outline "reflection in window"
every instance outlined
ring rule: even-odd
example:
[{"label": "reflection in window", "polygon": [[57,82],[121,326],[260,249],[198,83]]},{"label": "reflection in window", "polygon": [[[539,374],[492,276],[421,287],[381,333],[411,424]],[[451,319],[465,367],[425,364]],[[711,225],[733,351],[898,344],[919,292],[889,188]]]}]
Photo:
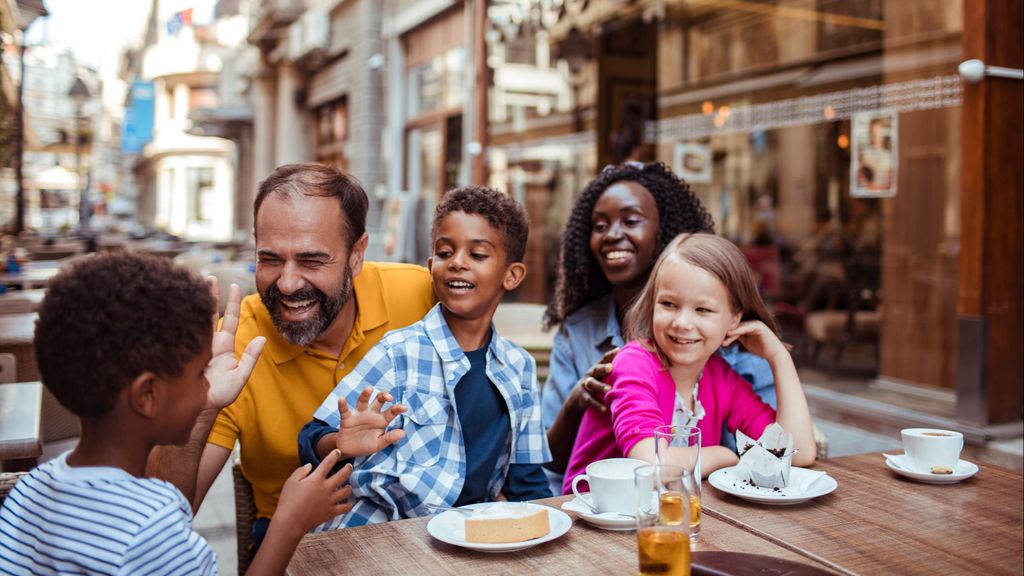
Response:
[{"label": "reflection in window", "polygon": [[458,107],[463,103],[463,73],[465,66],[465,49],[460,46],[452,49],[409,71],[409,87],[407,106],[407,116],[414,117],[436,111]]},{"label": "reflection in window", "polygon": [[345,99],[341,98],[316,108],[315,158],[318,162],[334,166],[344,171],[348,172],[348,158],[345,150],[349,140],[347,104]]}]

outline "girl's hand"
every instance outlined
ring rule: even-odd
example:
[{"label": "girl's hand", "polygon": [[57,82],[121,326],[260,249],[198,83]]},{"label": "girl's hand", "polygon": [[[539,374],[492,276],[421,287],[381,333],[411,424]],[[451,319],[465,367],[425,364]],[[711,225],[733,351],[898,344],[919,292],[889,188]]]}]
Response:
[{"label": "girl's hand", "polygon": [[347,464],[337,473],[328,478],[328,474],[341,458],[340,451],[334,450],[326,456],[314,471],[309,464],[295,470],[284,484],[278,506],[272,521],[304,533],[330,519],[348,512],[353,506],[347,501],[351,494],[351,486],[341,486],[347,482],[352,472],[351,464]]},{"label": "girl's hand", "polygon": [[739,458],[736,453],[729,449],[721,446],[702,447],[701,462],[701,470],[702,478],[707,478],[710,474],[716,470],[738,464]]},{"label": "girl's hand", "polygon": [[734,329],[726,333],[726,337],[722,346],[727,346],[738,340],[746,350],[769,361],[781,353],[789,355],[786,347],[776,335],[760,320],[743,321]]}]

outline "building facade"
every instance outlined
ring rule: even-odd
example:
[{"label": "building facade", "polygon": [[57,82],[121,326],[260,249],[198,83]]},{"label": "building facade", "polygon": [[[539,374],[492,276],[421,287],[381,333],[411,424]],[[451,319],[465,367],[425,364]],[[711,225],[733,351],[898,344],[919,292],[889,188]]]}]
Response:
[{"label": "building facade", "polygon": [[[870,381],[878,395],[907,391],[952,407],[947,414],[977,437],[1018,430],[1024,403],[1022,392],[1021,327],[1021,163],[1008,159],[1020,151],[1020,82],[992,79],[968,85],[958,73],[959,63],[974,56],[1019,69],[1020,6],[1004,0],[793,0],[711,3],[694,0],[255,0],[248,3],[251,56],[246,93],[251,110],[250,167],[250,186],[239,206],[250,205],[255,184],[280,163],[315,160],[336,165],[359,177],[371,195],[369,258],[425,262],[430,211],[448,188],[481,182],[503,189],[525,204],[532,222],[526,283],[510,298],[544,304],[551,296],[561,232],[580,190],[607,164],[629,160],[665,162],[684,178],[714,217],[717,231],[738,243],[759,274],[763,290],[805,366],[819,368],[826,379],[849,374]],[[995,238],[1011,238],[1010,249],[997,247]]]},{"label": "building facade", "polygon": [[[683,0],[510,1],[492,3],[492,54],[506,53],[540,35],[570,65],[565,76],[573,87],[570,114],[548,105],[490,103],[490,179],[503,188],[536,190],[545,235],[561,229],[573,200],[599,167],[628,159],[665,162],[686,180],[714,217],[717,231],[738,243],[760,275],[763,293],[773,304],[790,342],[805,343],[803,361],[836,374],[866,375],[880,391],[905,391],[956,405],[948,416],[975,426],[975,436],[1019,431],[1023,403],[1021,358],[1004,347],[1021,347],[1021,162],[998,163],[977,153],[1020,154],[1021,82],[992,78],[970,85],[958,73],[958,64],[971,58],[1020,69],[1020,3],[975,1],[808,0],[712,3]],[[996,249],[989,238],[997,230],[1011,240],[1007,251]],[[548,271],[554,264],[556,238],[551,239],[543,256]],[[500,90],[500,70],[495,70],[494,90]]]},{"label": "building facade", "polygon": [[236,239],[236,147],[229,139],[193,134],[192,110],[214,108],[219,105],[218,80],[225,59],[233,47],[244,41],[246,22],[239,15],[220,16],[213,2],[197,3],[174,0],[154,0],[141,46],[126,57],[123,75],[126,80],[151,83],[153,92],[152,138],[131,163],[137,185],[139,219],[168,233],[193,241],[227,242]]}]

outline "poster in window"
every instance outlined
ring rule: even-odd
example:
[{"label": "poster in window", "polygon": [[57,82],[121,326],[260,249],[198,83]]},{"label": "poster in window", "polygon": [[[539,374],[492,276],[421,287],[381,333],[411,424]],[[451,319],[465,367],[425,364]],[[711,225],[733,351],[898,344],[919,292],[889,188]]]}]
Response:
[{"label": "poster in window", "polygon": [[673,167],[676,173],[684,180],[689,183],[710,183],[712,179],[712,153],[709,145],[703,143],[689,142],[682,142],[675,145]]},{"label": "poster in window", "polygon": [[892,197],[897,193],[897,117],[895,113],[860,113],[853,115],[851,125],[852,138],[851,173],[851,196],[859,198],[869,198]]}]

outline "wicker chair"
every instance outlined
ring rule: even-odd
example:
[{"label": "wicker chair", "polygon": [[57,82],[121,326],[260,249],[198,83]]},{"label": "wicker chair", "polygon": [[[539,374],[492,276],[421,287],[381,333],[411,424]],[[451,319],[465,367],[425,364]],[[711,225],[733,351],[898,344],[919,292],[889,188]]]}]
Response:
[{"label": "wicker chair", "polygon": [[12,383],[17,382],[17,361],[15,355],[8,353],[0,353],[0,384]]},{"label": "wicker chair", "polygon": [[0,472],[0,503],[1,505],[9,493],[20,478],[28,472]]},{"label": "wicker chair", "polygon": [[240,461],[235,457],[232,468],[235,502],[237,553],[238,576],[244,575],[252,559],[251,553],[252,539],[252,528],[256,518],[256,509],[253,498],[252,486],[242,473]]}]

